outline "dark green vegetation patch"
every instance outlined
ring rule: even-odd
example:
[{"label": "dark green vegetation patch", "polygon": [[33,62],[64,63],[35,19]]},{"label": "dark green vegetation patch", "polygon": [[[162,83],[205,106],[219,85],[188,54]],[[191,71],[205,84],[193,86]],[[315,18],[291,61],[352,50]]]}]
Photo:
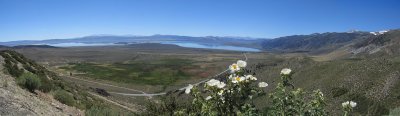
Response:
[{"label": "dark green vegetation patch", "polygon": [[190,60],[180,59],[164,59],[159,61],[149,62],[141,62],[137,61],[128,63],[101,64],[87,63],[82,63],[72,64],[72,66],[66,67],[62,67],[63,69],[72,70],[85,73],[84,75],[94,78],[108,80],[117,82],[132,83],[138,84],[161,85],[170,85],[181,79],[187,79],[191,77],[191,74],[185,72],[185,69],[190,69],[195,67]]},{"label": "dark green vegetation patch", "polygon": [[336,88],[332,88],[332,96],[335,98],[343,95],[347,93],[348,91],[348,89],[340,87],[334,87]]},{"label": "dark green vegetation patch", "polygon": [[62,103],[67,105],[72,106],[75,104],[74,101],[74,99],[72,95],[66,91],[64,90],[59,90],[55,92],[54,97],[56,99]]},{"label": "dark green vegetation patch", "polygon": [[23,73],[21,76],[16,79],[17,83],[21,86],[27,89],[31,92],[35,92],[33,91],[37,89],[41,86],[41,82],[39,78],[39,76],[38,78],[35,74],[29,73]]}]

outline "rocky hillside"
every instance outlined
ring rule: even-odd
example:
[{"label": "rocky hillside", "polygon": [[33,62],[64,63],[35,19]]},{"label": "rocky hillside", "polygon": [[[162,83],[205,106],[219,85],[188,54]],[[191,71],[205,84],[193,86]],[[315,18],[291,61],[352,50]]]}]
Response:
[{"label": "rocky hillside", "polygon": [[0,51],[0,115],[31,115],[60,116],[64,115],[73,116],[79,116],[83,115],[96,116],[99,114],[120,115],[132,115],[132,112],[127,111],[117,106],[111,104],[89,93],[92,90],[80,86],[76,84],[64,81],[64,80],[53,72],[38,64],[34,61],[27,58],[17,52],[9,50]]},{"label": "rocky hillside", "polygon": [[[61,116],[66,115],[71,116],[69,115],[77,116],[84,115],[82,111],[76,108],[63,104],[56,100],[50,95],[36,90],[34,94],[20,87],[16,82],[16,78],[12,77],[10,74],[6,74],[8,69],[4,66],[8,60],[2,56],[0,56],[0,70],[0,115],[10,115],[15,116],[20,115],[18,116],[29,115],[48,115],[46,116],[54,115]],[[4,56],[5,54],[10,55],[8,52],[2,52]],[[22,64],[15,64],[20,66],[24,64]]]},{"label": "rocky hillside", "polygon": [[320,53],[324,53],[333,51],[339,48],[348,44],[362,40],[373,36],[374,35],[366,32],[339,33],[332,32],[334,33],[328,33],[305,35],[297,35],[281,37],[269,40],[265,40],[265,41],[261,43],[264,49],[268,51],[289,52],[299,52]]},{"label": "rocky hillside", "polygon": [[351,47],[350,52],[354,53],[352,54],[365,55],[375,54],[380,55],[399,55],[400,53],[400,30],[393,30],[382,34],[376,35],[373,36],[355,44],[352,46]]}]

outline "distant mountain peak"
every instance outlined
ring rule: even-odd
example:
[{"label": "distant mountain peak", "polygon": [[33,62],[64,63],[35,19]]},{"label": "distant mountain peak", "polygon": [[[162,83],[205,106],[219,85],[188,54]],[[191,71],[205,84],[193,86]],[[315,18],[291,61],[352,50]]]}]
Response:
[{"label": "distant mountain peak", "polygon": [[391,30],[382,30],[380,31],[374,32],[370,32],[370,34],[376,35],[380,35],[385,33]]}]

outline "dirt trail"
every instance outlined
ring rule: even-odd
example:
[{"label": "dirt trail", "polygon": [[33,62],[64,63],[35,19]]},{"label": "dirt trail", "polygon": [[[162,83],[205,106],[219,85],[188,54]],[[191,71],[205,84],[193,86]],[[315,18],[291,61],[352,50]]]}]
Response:
[{"label": "dirt trail", "polygon": [[108,99],[107,98],[94,93],[88,92],[90,94],[104,100],[110,103],[125,109],[133,112],[138,112],[138,110],[137,109],[133,109],[126,106],[113,101]]},{"label": "dirt trail", "polygon": [[108,92],[110,93],[123,95],[128,96],[141,96],[150,97],[154,96],[165,95],[166,93],[165,92],[161,93],[157,93],[145,94],[137,94],[127,93],[113,92]]},{"label": "dirt trail", "polygon": [[64,78],[68,78],[76,80],[83,81],[89,83],[93,83],[98,84],[103,86],[107,86],[117,88],[123,89],[131,91],[138,92],[143,94],[147,94],[146,92],[139,90],[129,88],[113,85],[104,83],[88,80],[75,77],[67,76],[61,76]]}]

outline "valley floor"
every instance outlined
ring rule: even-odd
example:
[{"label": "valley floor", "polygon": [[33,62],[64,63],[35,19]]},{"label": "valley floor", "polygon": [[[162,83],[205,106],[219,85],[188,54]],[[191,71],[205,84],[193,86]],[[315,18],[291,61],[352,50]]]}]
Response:
[{"label": "valley floor", "polygon": [[[157,101],[159,97],[137,96],[128,96],[123,94],[145,95],[152,93],[162,93],[178,89],[193,83],[199,82],[227,69],[230,64],[240,59],[244,59],[243,53],[230,51],[197,49],[189,49],[170,47],[135,47],[129,46],[121,47],[109,46],[107,47],[88,47],[54,48],[17,49],[17,51],[38,62],[62,76],[64,80],[75,83],[84,88],[100,88],[105,90],[112,95],[103,98],[120,105],[120,107],[137,111],[142,111],[145,105],[150,101]],[[399,77],[400,63],[399,57],[375,57],[369,58],[357,57],[353,58],[342,56],[338,59],[329,55],[340,55],[343,53],[334,53],[323,56],[309,56],[305,54],[298,53],[288,54],[273,54],[262,52],[252,52],[246,54],[248,58],[249,68],[260,81],[264,81],[268,83],[270,87],[275,87],[279,78],[279,71],[284,68],[290,68],[294,70],[294,85],[309,91],[320,89],[325,95],[330,114],[335,115],[339,115],[341,103],[348,100],[353,100],[360,104],[355,110],[356,114],[368,115],[383,114],[388,113],[390,109],[400,106],[400,81]],[[267,106],[268,96],[255,99],[257,108]],[[266,93],[270,92],[275,88],[267,88]],[[176,70],[181,70],[181,72],[176,72]]]}]

